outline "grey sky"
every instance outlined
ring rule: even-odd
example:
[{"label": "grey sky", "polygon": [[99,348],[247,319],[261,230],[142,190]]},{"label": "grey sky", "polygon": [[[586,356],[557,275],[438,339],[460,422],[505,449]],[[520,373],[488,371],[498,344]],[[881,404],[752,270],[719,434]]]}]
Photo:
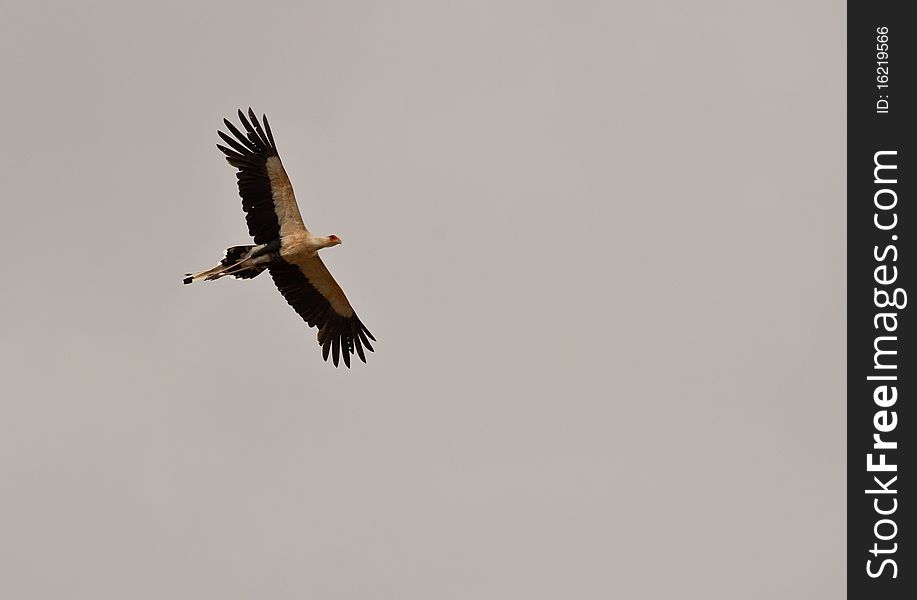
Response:
[{"label": "grey sky", "polygon": [[[3,83],[4,266],[0,350],[0,597],[13,599],[308,598],[337,599],[838,598],[845,592],[845,273],[846,13],[837,2],[386,2],[291,2],[266,5],[233,1],[188,6],[183,2],[7,3],[0,21],[0,73]],[[314,337],[266,278],[183,287],[182,273],[211,266],[227,246],[248,242],[232,170],[214,146],[221,119],[248,105],[268,115],[308,227],[345,241],[322,255],[378,342],[368,365],[336,370],[322,360]]]}]

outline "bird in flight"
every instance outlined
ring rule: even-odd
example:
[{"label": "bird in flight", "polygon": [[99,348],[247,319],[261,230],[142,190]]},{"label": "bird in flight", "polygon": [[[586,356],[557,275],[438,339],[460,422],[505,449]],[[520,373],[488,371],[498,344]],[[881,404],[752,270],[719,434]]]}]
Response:
[{"label": "bird in flight", "polygon": [[239,279],[251,279],[267,269],[283,297],[309,326],[318,328],[318,340],[325,362],[330,355],[336,368],[341,357],[349,369],[352,354],[356,353],[362,361],[366,362],[364,348],[373,351],[370,341],[375,339],[357,315],[342,290],[318,255],[319,250],[341,244],[341,239],[334,235],[324,236],[313,235],[304,225],[290,181],[282,165],[267,118],[263,115],[260,123],[250,107],[247,116],[239,109],[238,116],[245,133],[236,128],[228,119],[223,120],[231,135],[218,130],[218,135],[228,146],[217,144],[229,164],[237,169],[238,186],[249,232],[256,244],[229,247],[219,265],[208,270],[184,276],[183,283],[188,284],[202,280],[211,281],[230,275]]}]

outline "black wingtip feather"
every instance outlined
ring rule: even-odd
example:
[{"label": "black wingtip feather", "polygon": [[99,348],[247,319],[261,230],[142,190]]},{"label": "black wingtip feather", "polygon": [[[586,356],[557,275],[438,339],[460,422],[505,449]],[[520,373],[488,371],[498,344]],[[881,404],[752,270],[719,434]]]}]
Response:
[{"label": "black wingtip feather", "polygon": [[336,368],[339,364],[340,352],[340,339],[338,336],[334,336],[332,340],[332,352],[333,362]]},{"label": "black wingtip feather", "polygon": [[231,157],[237,159],[243,159],[244,157],[236,152],[220,144],[216,144],[216,147],[222,151],[227,157]]},{"label": "black wingtip feather", "polygon": [[358,336],[354,338],[354,344],[356,351],[362,362],[366,363],[366,358],[359,338]]},{"label": "black wingtip feather", "polygon": [[269,141],[272,149],[276,152],[277,150],[276,146],[269,123],[265,114],[263,114],[262,119],[264,123],[264,127]]}]

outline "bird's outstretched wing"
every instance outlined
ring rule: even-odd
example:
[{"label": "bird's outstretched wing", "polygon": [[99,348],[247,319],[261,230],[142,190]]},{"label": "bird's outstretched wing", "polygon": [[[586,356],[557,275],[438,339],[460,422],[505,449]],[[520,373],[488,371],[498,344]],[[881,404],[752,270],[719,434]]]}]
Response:
[{"label": "bird's outstretched wing", "polygon": [[266,115],[262,117],[263,127],[250,107],[247,116],[239,109],[238,117],[246,133],[242,133],[228,119],[223,120],[232,136],[218,130],[219,135],[229,147],[218,144],[218,148],[225,154],[228,162],[237,169],[238,186],[249,231],[256,244],[264,244],[296,231],[304,231],[305,227],[297,205],[292,186],[281,162]]},{"label": "bird's outstretched wing", "polygon": [[313,256],[294,263],[283,261],[269,265],[269,270],[277,287],[286,300],[309,325],[319,328],[318,341],[322,348],[323,358],[327,361],[330,352],[334,365],[338,366],[341,355],[346,366],[350,367],[351,354],[356,353],[362,361],[366,362],[364,347],[373,352],[370,340],[376,340],[358,317],[340,287],[319,257]]}]

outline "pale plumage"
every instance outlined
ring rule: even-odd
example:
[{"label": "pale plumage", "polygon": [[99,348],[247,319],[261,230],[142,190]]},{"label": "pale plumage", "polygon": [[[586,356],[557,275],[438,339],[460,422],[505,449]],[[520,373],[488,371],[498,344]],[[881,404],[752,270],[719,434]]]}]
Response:
[{"label": "pale plumage", "polygon": [[224,118],[224,123],[232,136],[219,130],[218,135],[227,145],[217,145],[231,165],[237,168],[238,187],[250,235],[254,238],[255,245],[229,247],[224,258],[215,268],[195,274],[187,274],[183,283],[218,279],[227,275],[242,279],[253,278],[266,269],[270,272],[276,286],[287,301],[308,324],[319,329],[318,338],[325,361],[330,355],[335,366],[342,360],[349,368],[351,355],[355,353],[365,362],[365,349],[373,351],[370,341],[375,339],[358,317],[343,292],[318,255],[318,251],[341,243],[337,236],[315,236],[305,227],[288,177],[281,162],[268,121],[262,116],[263,126],[250,108],[247,117],[241,110],[237,113],[245,134]]}]

